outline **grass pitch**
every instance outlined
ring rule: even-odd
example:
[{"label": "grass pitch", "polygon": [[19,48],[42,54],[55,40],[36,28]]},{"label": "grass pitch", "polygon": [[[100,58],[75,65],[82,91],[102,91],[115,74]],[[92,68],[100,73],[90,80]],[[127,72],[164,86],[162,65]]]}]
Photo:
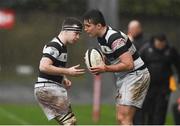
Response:
[{"label": "grass pitch", "polygon": [[[46,118],[44,114],[38,105],[26,105],[8,104],[1,104],[0,107],[0,125],[57,125],[56,121],[52,120],[53,121],[48,121]],[[101,114],[99,122],[96,123],[92,121],[92,106],[90,105],[72,105],[72,107],[78,121],[78,125],[114,125],[118,123],[116,123],[115,114],[115,107],[112,105],[102,105],[101,108]],[[169,124],[174,125],[172,116],[168,115],[167,118],[166,124]]]}]

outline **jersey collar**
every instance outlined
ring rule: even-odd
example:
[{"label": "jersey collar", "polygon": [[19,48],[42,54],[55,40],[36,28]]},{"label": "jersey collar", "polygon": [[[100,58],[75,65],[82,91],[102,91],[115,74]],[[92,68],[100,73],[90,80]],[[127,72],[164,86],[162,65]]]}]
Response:
[{"label": "jersey collar", "polygon": [[105,38],[106,35],[109,29],[109,26],[105,26],[107,27],[105,32],[103,36],[101,37],[98,38]]},{"label": "jersey collar", "polygon": [[66,45],[60,40],[58,36],[55,38],[64,46]]}]

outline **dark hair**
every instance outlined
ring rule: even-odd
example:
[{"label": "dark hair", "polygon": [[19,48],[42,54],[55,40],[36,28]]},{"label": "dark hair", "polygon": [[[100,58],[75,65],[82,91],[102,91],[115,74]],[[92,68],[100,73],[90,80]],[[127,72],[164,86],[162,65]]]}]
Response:
[{"label": "dark hair", "polygon": [[152,44],[155,40],[156,39],[162,42],[167,42],[167,39],[165,34],[163,33],[159,33],[154,35],[151,37],[151,40]]},{"label": "dark hair", "polygon": [[87,11],[83,16],[83,20],[87,20],[92,22],[91,23],[95,24],[95,25],[99,23],[103,26],[107,25],[106,24],[103,14],[98,10],[96,9],[92,9],[94,10]]},{"label": "dark hair", "polygon": [[[73,17],[68,17],[63,21],[62,26],[62,30],[67,30],[78,31],[82,31],[83,26],[80,20],[77,19]],[[74,27],[73,25],[78,25]]]}]

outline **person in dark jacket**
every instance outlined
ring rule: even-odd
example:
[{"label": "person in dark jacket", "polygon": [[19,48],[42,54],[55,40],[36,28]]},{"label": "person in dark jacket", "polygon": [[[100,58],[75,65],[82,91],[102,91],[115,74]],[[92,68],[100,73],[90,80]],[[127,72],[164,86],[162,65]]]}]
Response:
[{"label": "person in dark jacket", "polygon": [[[142,58],[146,64],[150,72],[151,76],[151,80],[149,89],[143,105],[142,110],[138,111],[138,120],[136,119],[134,120],[135,124],[148,124],[152,125],[154,124],[159,125],[163,125],[165,122],[166,115],[169,99],[170,94],[171,92],[169,88],[169,79],[172,74],[172,66],[175,66],[177,73],[180,73],[180,64],[179,55],[175,48],[169,45],[166,37],[165,34],[157,34],[151,38],[150,43],[148,43],[139,51],[141,54]],[[180,76],[178,76],[178,80],[180,80]]]}]

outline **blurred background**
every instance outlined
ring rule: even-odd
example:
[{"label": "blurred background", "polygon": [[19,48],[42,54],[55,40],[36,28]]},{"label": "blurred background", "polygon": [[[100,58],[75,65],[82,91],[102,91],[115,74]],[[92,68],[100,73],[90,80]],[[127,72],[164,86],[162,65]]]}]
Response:
[{"label": "blurred background", "polygon": [[[33,93],[34,84],[37,78],[39,61],[41,57],[42,47],[49,41],[58,34],[61,29],[61,24],[64,18],[68,16],[74,16],[81,19],[84,12],[91,8],[98,8],[103,12],[108,23],[109,24],[126,33],[127,33],[127,28],[129,21],[135,19],[139,20],[142,24],[145,35],[147,37],[156,32],[162,32],[166,34],[170,43],[179,51],[180,47],[180,22],[180,0],[108,0],[97,0],[99,1],[91,0],[0,0],[0,124],[57,124],[52,121],[48,122],[45,116],[37,104],[34,98]],[[114,79],[111,73],[107,73],[102,75],[101,101],[102,105],[100,121],[95,123],[92,120],[91,116],[92,112],[93,90],[93,77],[87,72],[87,74],[76,78],[70,78],[73,82],[73,86],[69,93],[73,109],[77,116],[79,124],[116,124],[115,117],[115,101],[114,97],[115,93]],[[95,40],[89,39],[85,33],[83,33],[78,45],[70,45],[68,48],[69,52],[68,66],[79,64],[81,64],[81,67],[86,68],[83,58],[86,50],[90,47],[97,46]],[[179,90],[172,93],[168,111],[166,124],[174,124],[170,106],[179,94]]]}]

